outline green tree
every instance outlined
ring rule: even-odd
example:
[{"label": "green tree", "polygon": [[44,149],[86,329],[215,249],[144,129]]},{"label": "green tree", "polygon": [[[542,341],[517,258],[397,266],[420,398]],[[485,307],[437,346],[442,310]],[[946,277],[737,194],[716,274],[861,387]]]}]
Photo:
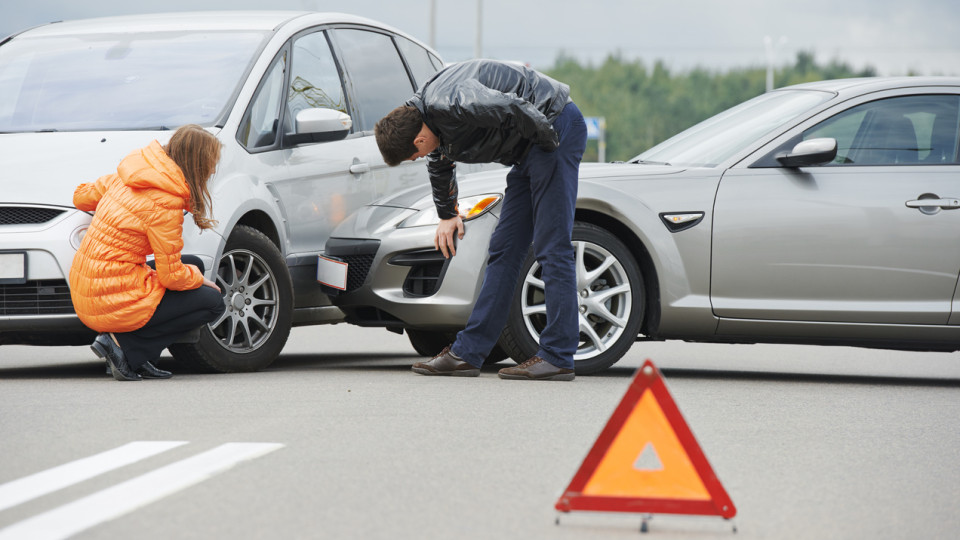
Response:
[{"label": "green tree", "polygon": [[[570,85],[572,97],[586,116],[606,118],[607,161],[627,160],[675,134],[715,114],[765,92],[765,69],[761,67],[734,69],[724,72],[698,68],[682,73],[673,74],[661,60],[648,67],[641,59],[627,60],[618,52],[610,55],[599,65],[583,65],[571,56],[559,55],[552,69],[545,71],[551,76]],[[776,71],[774,76],[779,87],[817,80],[875,76],[875,69],[868,67],[858,72],[837,59],[824,66],[818,65],[812,52],[802,51],[797,54],[795,62]],[[598,149],[595,141],[589,141],[584,161],[597,161]]]}]

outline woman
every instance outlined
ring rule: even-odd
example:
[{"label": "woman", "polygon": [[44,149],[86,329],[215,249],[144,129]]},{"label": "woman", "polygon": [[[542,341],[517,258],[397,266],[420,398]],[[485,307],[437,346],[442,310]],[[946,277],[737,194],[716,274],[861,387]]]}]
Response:
[{"label": "woman", "polygon": [[[84,324],[101,333],[91,346],[96,355],[105,359],[110,373],[119,381],[172,377],[172,373],[157,368],[153,363],[165,348],[186,332],[218,319],[225,309],[219,286],[204,277],[203,262],[196,256],[181,256],[184,212],[190,211],[199,229],[209,229],[217,224],[209,218],[210,196],[207,184],[219,161],[221,145],[216,137],[197,125],[186,125],[176,131],[165,147],[156,141],[128,155],[118,166],[117,172],[77,187],[73,201],[79,210],[96,212],[72,264],[70,275],[71,296],[77,315]],[[154,264],[148,265],[145,258],[154,254]]]}]

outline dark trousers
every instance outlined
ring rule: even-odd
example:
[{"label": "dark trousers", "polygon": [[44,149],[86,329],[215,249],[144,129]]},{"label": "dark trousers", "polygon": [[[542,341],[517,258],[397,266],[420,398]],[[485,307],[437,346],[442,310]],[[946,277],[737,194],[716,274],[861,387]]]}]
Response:
[{"label": "dark trousers", "polygon": [[538,356],[558,367],[573,369],[573,356],[579,344],[579,318],[574,251],[571,241],[577,192],[579,166],[586,144],[586,127],[582,114],[574,103],[568,103],[553,124],[559,136],[559,147],[553,152],[546,152],[535,146],[521,163],[513,167],[507,175],[507,185],[499,222],[490,240],[488,263],[478,298],[465,329],[459,333],[451,349],[454,354],[476,367],[480,367],[496,343],[508,317],[510,305],[523,261],[532,241],[536,258],[543,270],[546,318],[546,325],[540,336]]},{"label": "dark trousers", "polygon": [[[166,290],[151,319],[142,327],[134,331],[114,334],[131,368],[137,370],[147,362],[153,362],[158,359],[163,350],[185,333],[200,326],[218,320],[225,311],[224,300],[220,293],[210,287],[202,286],[196,289],[183,291]],[[201,258],[191,255],[181,256],[182,264],[194,264],[204,273],[205,269]],[[152,260],[149,266],[154,267]]]}]

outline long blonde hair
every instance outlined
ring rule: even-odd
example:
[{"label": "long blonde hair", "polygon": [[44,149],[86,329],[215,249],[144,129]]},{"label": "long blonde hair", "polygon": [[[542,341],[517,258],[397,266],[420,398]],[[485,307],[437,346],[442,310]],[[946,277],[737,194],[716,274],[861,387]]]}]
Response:
[{"label": "long blonde hair", "polygon": [[220,158],[222,144],[215,136],[197,124],[188,124],[177,129],[164,149],[170,158],[180,167],[190,191],[190,199],[189,203],[195,224],[201,229],[208,229],[216,226],[217,221],[210,219],[209,214],[212,204],[208,186],[208,181],[215,171]]}]

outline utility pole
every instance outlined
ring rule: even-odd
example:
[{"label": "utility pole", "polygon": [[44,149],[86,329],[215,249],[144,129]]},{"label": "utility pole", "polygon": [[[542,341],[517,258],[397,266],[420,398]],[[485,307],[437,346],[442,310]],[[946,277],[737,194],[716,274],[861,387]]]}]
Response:
[{"label": "utility pole", "polygon": [[766,51],[767,66],[766,73],[766,91],[769,92],[773,90],[774,86],[774,69],[776,50],[787,43],[787,38],[781,35],[776,45],[774,45],[771,36],[768,35],[764,37],[764,43]]},{"label": "utility pole", "polygon": [[477,0],[476,25],[476,34],[474,52],[474,58],[482,58],[482,15],[483,7],[482,9],[483,0]]},{"label": "utility pole", "polygon": [[430,48],[436,50],[436,0],[430,0],[429,28],[429,43]]}]

